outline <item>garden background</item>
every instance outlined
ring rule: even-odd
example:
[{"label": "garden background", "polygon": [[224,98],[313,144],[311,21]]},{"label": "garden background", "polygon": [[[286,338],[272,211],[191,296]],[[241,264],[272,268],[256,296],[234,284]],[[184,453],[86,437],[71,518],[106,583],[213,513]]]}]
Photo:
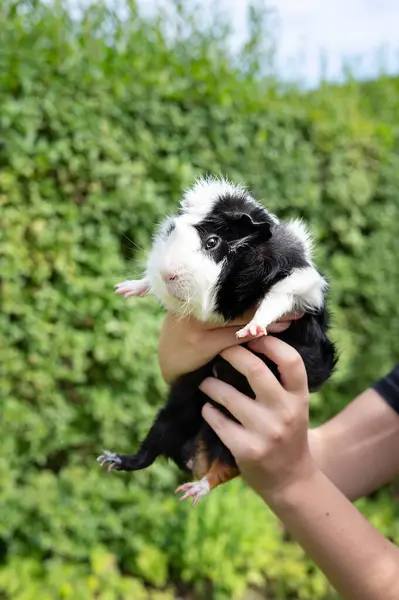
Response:
[{"label": "garden background", "polygon": [[[0,10],[0,249],[1,256],[0,600],[171,600],[281,599],[328,600],[336,598],[321,574],[288,537],[273,515],[240,480],[221,487],[193,511],[189,504],[179,504],[172,493],[180,475],[174,467],[161,461],[139,474],[105,474],[94,460],[104,447],[132,452],[166,396],[157,361],[157,341],[163,313],[151,298],[125,302],[113,294],[113,284],[139,274],[156,223],[176,207],[182,190],[197,176],[208,172],[246,181],[255,195],[280,217],[304,217],[316,237],[318,265],[330,279],[333,334],[341,354],[337,374],[310,403],[313,425],[330,418],[368,385],[392,368],[399,354],[398,280],[399,276],[399,78],[383,76],[364,83],[349,74],[344,84],[321,83],[314,91],[281,82],[275,72],[266,13],[259,4],[249,12],[249,40],[233,55],[223,17],[205,26],[192,3],[170,3],[166,12],[144,17],[132,0],[118,14],[98,1],[77,14],[56,0],[23,2],[1,1]],[[357,504],[383,533],[399,543],[398,511],[388,488]]]}]

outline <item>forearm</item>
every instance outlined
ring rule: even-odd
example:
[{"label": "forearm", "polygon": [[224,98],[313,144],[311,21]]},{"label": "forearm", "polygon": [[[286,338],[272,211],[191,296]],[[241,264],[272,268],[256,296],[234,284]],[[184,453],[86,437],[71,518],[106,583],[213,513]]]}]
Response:
[{"label": "forearm", "polygon": [[375,529],[321,471],[316,470],[309,478],[274,496],[264,498],[290,532],[324,573],[343,600],[396,600],[399,596],[399,549],[394,546]]},{"label": "forearm", "polygon": [[[339,462],[330,463],[325,452],[320,453],[319,458],[328,475],[319,468],[312,457],[308,442],[308,420],[309,398],[305,366],[297,352],[289,345],[269,335],[252,344],[255,350],[261,351],[278,367],[280,382],[258,357],[243,348],[231,348],[222,352],[222,358],[245,377],[256,396],[257,402],[250,402],[243,394],[216,378],[206,378],[200,386],[201,391],[229,411],[236,423],[210,404],[204,406],[202,413],[208,424],[232,453],[243,477],[250,486],[260,494],[308,554],[322,570],[344,600],[393,600],[399,598],[399,550],[384,538],[361,514],[328,477],[338,479],[343,464],[346,475],[341,478],[343,487],[353,494],[377,477],[374,471],[395,449],[391,444],[388,451],[386,437],[392,441],[399,429],[399,417],[370,390],[357,399],[337,420],[332,420],[328,428],[330,432],[336,431],[336,437],[329,447],[332,456],[339,455]],[[349,486],[349,469],[369,470],[368,459],[373,463],[373,477],[364,477],[355,488]],[[377,430],[385,425],[392,434],[378,438]],[[373,450],[381,449],[379,461],[373,461]],[[312,450],[317,455],[317,445]]]},{"label": "forearm", "polygon": [[373,389],[368,389],[351,403],[338,415],[323,425],[309,432],[309,443],[312,455],[318,466],[337,487],[351,500],[355,500],[391,481],[399,474],[399,416]]}]

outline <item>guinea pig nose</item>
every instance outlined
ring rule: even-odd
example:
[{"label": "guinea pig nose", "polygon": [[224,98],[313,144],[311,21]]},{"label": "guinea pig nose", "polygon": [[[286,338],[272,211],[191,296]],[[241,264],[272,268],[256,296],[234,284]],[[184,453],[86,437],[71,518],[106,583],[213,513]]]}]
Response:
[{"label": "guinea pig nose", "polygon": [[178,275],[176,273],[172,272],[166,272],[168,273],[163,273],[162,276],[163,280],[167,283],[174,281],[175,281],[178,279]]}]

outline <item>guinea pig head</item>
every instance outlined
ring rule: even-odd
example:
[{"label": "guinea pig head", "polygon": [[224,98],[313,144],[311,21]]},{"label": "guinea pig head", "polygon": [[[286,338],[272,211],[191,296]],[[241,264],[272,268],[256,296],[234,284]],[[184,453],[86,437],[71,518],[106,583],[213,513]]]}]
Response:
[{"label": "guinea pig head", "polygon": [[200,179],[183,197],[179,214],[164,221],[155,237],[147,265],[147,275],[152,291],[167,309],[186,314],[192,314],[204,321],[224,321],[223,317],[217,310],[218,291],[223,281],[223,275],[231,261],[236,260],[237,256],[250,253],[257,244],[266,242],[271,236],[273,225],[277,220],[253,199],[244,188],[225,181],[226,180]]}]

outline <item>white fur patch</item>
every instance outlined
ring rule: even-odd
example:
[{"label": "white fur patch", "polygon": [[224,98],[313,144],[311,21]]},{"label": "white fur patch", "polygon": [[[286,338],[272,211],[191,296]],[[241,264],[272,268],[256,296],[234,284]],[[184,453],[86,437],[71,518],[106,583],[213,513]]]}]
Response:
[{"label": "white fur patch", "polygon": [[266,327],[287,313],[309,311],[320,309],[323,304],[324,298],[324,292],[328,284],[313,266],[308,268],[296,269],[288,276],[273,286],[260,304],[251,323],[257,325]]},{"label": "white fur patch", "polygon": [[[166,228],[162,227],[159,233],[155,238],[147,265],[146,276],[150,282],[151,292],[162,302],[166,309],[186,315],[191,314],[202,320],[217,319],[216,315],[214,315],[217,283],[223,266],[223,261],[216,263],[202,251],[200,238],[198,232],[188,221],[185,214],[174,219],[175,228],[166,238],[165,234]],[[177,279],[166,284],[162,276],[168,273],[175,275]]]},{"label": "white fur patch", "polygon": [[181,206],[192,224],[199,222],[205,218],[211,211],[218,199],[226,195],[245,195],[248,200],[254,200],[243,184],[235,184],[224,178],[208,177],[198,178],[195,184],[184,193],[181,202]]},{"label": "white fur patch", "polygon": [[293,219],[286,224],[286,226],[298,240],[302,245],[304,249],[305,255],[305,259],[311,264],[313,264],[312,260],[313,244],[313,240],[311,235],[305,223],[300,219]]}]

